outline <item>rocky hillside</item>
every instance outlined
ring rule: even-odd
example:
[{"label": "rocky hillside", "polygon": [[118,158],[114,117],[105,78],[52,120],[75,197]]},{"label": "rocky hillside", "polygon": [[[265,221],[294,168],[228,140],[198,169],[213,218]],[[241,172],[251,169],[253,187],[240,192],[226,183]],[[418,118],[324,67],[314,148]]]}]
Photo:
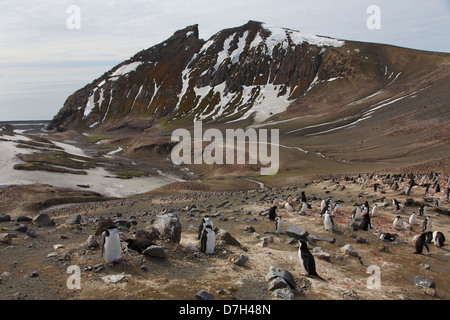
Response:
[{"label": "rocky hillside", "polygon": [[[436,68],[444,61],[449,62],[449,55],[422,52],[383,45],[346,41],[308,34],[249,20],[244,26],[222,30],[206,41],[200,39],[197,24],[180,30],[164,42],[142,51],[112,69],[68,98],[63,107],[50,124],[48,128],[65,127],[96,128],[101,126],[108,129],[128,127],[139,129],[149,128],[156,120],[161,124],[189,122],[193,120],[214,121],[227,121],[250,118],[257,122],[261,122],[292,109],[290,113],[301,115],[307,112],[323,111],[322,105],[325,101],[328,107],[345,104],[373,93],[396,81],[399,76],[405,78],[412,73],[416,75]],[[411,67],[411,62],[417,62],[414,72],[405,72],[404,67]],[[322,93],[327,92],[327,100],[323,101]],[[314,100],[322,96],[320,101]]]}]

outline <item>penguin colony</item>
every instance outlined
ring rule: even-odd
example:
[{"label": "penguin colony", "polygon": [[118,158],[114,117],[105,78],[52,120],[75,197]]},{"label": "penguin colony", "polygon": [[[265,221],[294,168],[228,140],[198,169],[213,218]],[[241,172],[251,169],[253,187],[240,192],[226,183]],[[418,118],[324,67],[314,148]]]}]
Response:
[{"label": "penguin colony", "polygon": [[[405,195],[410,196],[420,191],[419,187],[423,187],[425,191],[422,197],[432,200],[430,201],[420,203],[418,207],[418,215],[414,210],[408,218],[403,211],[405,207],[401,202],[394,198],[389,202],[384,196],[378,202],[370,206],[367,200],[362,204],[354,203],[352,212],[349,218],[354,222],[354,230],[368,231],[374,229],[371,219],[377,219],[383,216],[383,211],[389,210],[397,214],[393,220],[391,229],[381,231],[377,229],[376,233],[382,241],[393,242],[398,238],[397,232],[403,230],[407,227],[416,232],[422,231],[414,237],[414,254],[424,254],[424,248],[430,253],[429,242],[440,248],[445,245],[445,235],[440,230],[433,230],[432,219],[427,213],[427,207],[441,207],[443,203],[441,197],[434,199],[433,196],[440,196],[441,191],[440,186],[437,182],[439,175],[433,174],[420,176],[406,175],[387,175],[383,176],[369,175],[361,175],[356,178],[343,178],[347,182],[360,184],[363,188],[373,183],[374,192],[379,192],[387,188],[393,190],[401,190],[400,185],[406,183]],[[280,234],[285,232],[285,223],[284,214],[319,214],[323,221],[324,230],[333,233],[336,227],[333,217],[345,215],[340,204],[330,198],[322,199],[320,203],[320,211],[314,209],[303,190],[300,197],[288,196],[284,202],[279,198],[274,199],[268,211],[268,219],[274,223],[274,231]],[[107,264],[113,264],[121,258],[122,251],[117,227],[110,227],[103,235],[102,255]],[[200,243],[200,251],[207,255],[214,255],[215,243],[215,234],[213,220],[208,217],[204,217],[199,225],[197,239]],[[299,240],[298,258],[301,269],[306,276],[325,281],[317,272],[313,254],[309,250],[307,240]],[[146,239],[124,239],[128,249],[141,253],[147,248],[155,243]],[[449,203],[448,187],[444,199]],[[418,219],[423,219],[422,225],[419,224]],[[410,223],[405,223],[404,219]]]}]

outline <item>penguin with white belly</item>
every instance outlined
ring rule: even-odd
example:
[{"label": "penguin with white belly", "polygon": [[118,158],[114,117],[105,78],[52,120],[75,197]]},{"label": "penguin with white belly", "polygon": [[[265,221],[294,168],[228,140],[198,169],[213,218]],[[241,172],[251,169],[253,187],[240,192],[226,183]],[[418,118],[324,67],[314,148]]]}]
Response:
[{"label": "penguin with white belly", "polygon": [[103,233],[102,250],[102,256],[107,263],[111,266],[115,262],[121,258],[122,250],[121,244],[119,236],[117,226],[111,226]]},{"label": "penguin with white belly", "polygon": [[201,237],[201,251],[206,254],[211,256],[214,252],[215,244],[215,233],[211,225],[206,225],[204,229],[203,230]]}]

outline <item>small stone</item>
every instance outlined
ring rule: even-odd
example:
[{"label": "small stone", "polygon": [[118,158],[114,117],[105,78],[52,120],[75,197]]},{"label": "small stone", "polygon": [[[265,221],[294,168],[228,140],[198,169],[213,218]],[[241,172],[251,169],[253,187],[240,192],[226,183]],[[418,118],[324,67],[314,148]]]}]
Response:
[{"label": "small stone", "polygon": [[29,229],[26,231],[26,235],[29,237],[33,238],[37,238],[38,236],[38,234],[33,230]]},{"label": "small stone", "polygon": [[29,229],[28,228],[26,225],[22,224],[21,224],[14,229],[14,230],[20,232],[27,233],[25,232]]},{"label": "small stone", "polygon": [[239,266],[244,266],[245,264],[248,260],[248,256],[244,255],[241,255],[239,259],[233,263],[236,265]]},{"label": "small stone", "polygon": [[424,288],[435,288],[436,285],[435,284],[433,280],[421,277],[420,276],[416,276],[415,278],[414,276],[414,281],[417,287],[418,286]]},{"label": "small stone", "polygon": [[65,247],[64,246],[63,244],[62,244],[56,244],[52,246],[54,250],[60,249]]},{"label": "small stone", "polygon": [[195,299],[200,300],[215,300],[214,296],[209,292],[203,289],[196,294],[195,295]]},{"label": "small stone", "polygon": [[97,241],[96,237],[94,235],[90,235],[88,238],[87,243],[87,248],[92,249],[98,248],[99,247],[99,243]]},{"label": "small stone", "polygon": [[17,216],[16,222],[31,222],[33,219],[29,217],[23,216],[19,216],[18,218]]},{"label": "small stone", "polygon": [[101,271],[105,270],[105,268],[104,264],[98,264],[94,266],[94,272],[97,273],[101,272]]},{"label": "small stone", "polygon": [[277,289],[273,291],[273,295],[276,299],[277,298],[284,300],[295,300],[295,297],[292,291],[288,288],[280,288],[282,289]]},{"label": "small stone", "polygon": [[0,236],[0,243],[8,244],[8,245],[12,243],[12,239],[13,237],[11,233],[1,233]]},{"label": "small stone", "polygon": [[102,280],[107,284],[112,284],[120,282],[124,279],[125,275],[121,274],[117,275],[110,275],[102,277]]},{"label": "small stone", "polygon": [[351,256],[360,257],[358,252],[356,252],[354,248],[349,244],[347,244],[342,247],[341,247],[340,251]]},{"label": "small stone", "polygon": [[269,284],[268,286],[268,290],[271,291],[278,289],[285,288],[289,287],[289,286],[285,280],[281,277],[277,277],[273,279],[272,279]]},{"label": "small stone", "polygon": [[35,270],[33,270],[30,274],[29,276],[32,277],[38,277],[39,275],[37,271]]}]

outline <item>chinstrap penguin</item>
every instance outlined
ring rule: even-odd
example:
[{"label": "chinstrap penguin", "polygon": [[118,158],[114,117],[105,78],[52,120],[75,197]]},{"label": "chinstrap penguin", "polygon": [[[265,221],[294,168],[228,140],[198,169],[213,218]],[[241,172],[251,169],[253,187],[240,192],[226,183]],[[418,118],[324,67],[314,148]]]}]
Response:
[{"label": "chinstrap penguin", "polygon": [[102,250],[102,256],[106,262],[110,265],[121,258],[122,250],[120,239],[117,227],[111,226],[103,233]]}]

